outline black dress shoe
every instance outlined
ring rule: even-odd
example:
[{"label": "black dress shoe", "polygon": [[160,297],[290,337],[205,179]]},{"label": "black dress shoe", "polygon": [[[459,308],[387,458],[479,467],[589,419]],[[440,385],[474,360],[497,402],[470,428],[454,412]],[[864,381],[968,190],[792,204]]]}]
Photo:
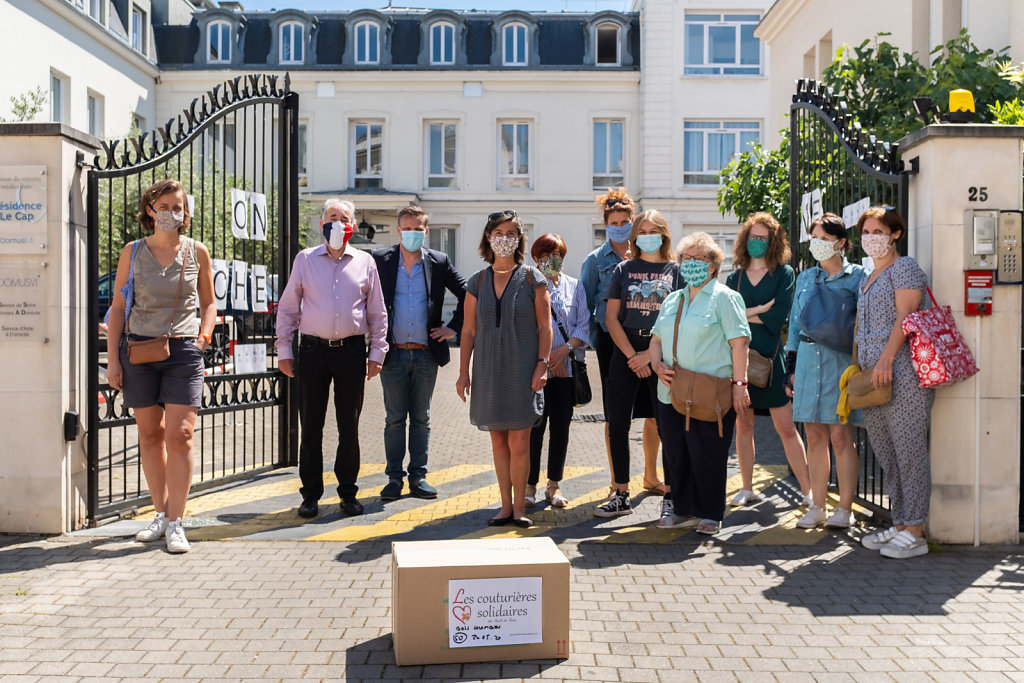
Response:
[{"label": "black dress shoe", "polygon": [[513,519],[512,515],[508,515],[510,516],[489,519],[487,522],[488,526],[503,526],[511,523]]},{"label": "black dress shoe", "polygon": [[347,516],[355,516],[363,514],[364,510],[363,505],[354,497],[350,497],[342,500],[341,505],[341,509]]},{"label": "black dress shoe", "polygon": [[516,527],[523,528],[528,528],[533,525],[532,520],[526,517],[519,518],[514,518],[513,523]]},{"label": "black dress shoe", "polygon": [[312,518],[317,516],[318,512],[318,501],[313,499],[303,500],[303,502],[298,508],[298,515],[303,518]]},{"label": "black dress shoe", "polygon": [[425,479],[421,479],[414,481],[410,480],[410,490],[413,496],[424,499],[436,499],[438,494],[437,490],[426,482]]},{"label": "black dress shoe", "polygon": [[400,480],[392,480],[380,491],[380,497],[382,501],[393,501],[399,499],[402,494],[403,482]]}]

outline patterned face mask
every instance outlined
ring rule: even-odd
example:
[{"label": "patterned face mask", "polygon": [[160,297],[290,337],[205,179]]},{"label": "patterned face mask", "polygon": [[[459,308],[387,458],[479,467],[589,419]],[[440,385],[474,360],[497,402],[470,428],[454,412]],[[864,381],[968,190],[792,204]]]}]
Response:
[{"label": "patterned face mask", "polygon": [[502,236],[490,236],[489,243],[494,254],[499,258],[510,258],[515,253],[520,241],[520,237]]},{"label": "patterned face mask", "polygon": [[887,254],[891,246],[889,235],[877,234],[863,234],[861,237],[861,245],[867,255],[874,259],[881,258]]},{"label": "patterned face mask", "polygon": [[355,229],[355,225],[351,223],[344,223],[340,221],[337,221],[323,224],[323,233],[325,238],[333,249],[340,249],[345,246],[351,237]]},{"label": "patterned face mask", "polygon": [[680,265],[680,273],[690,287],[695,287],[703,283],[709,276],[709,265],[707,262],[695,259],[689,259],[683,261]]},{"label": "patterned face mask", "polygon": [[555,255],[552,255],[538,259],[537,266],[541,273],[547,277],[552,278],[557,277],[563,267],[563,261],[562,257]]},{"label": "patterned face mask", "polygon": [[184,217],[184,212],[162,211],[155,211],[156,215],[154,222],[155,228],[163,232],[176,232],[183,223]]},{"label": "patterned face mask", "polygon": [[836,242],[831,242],[820,238],[812,237],[810,241],[809,249],[812,256],[819,262],[827,261],[838,253],[835,249]]}]

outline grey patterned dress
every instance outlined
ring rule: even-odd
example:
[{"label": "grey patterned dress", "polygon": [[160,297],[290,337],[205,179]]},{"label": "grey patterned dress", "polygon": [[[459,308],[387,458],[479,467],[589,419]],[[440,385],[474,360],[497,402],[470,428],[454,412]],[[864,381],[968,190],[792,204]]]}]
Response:
[{"label": "grey patterned dress", "polygon": [[[931,407],[934,401],[934,390],[921,387],[911,357],[909,342],[904,342],[897,353],[892,366],[892,400],[887,404],[863,409],[863,418],[874,453],[885,474],[885,483],[890,499],[893,524],[917,525],[927,521],[931,489],[929,445],[929,427]],[[858,364],[865,369],[875,365],[885,347],[897,317],[895,289],[919,289],[924,295],[927,277],[913,258],[903,256],[878,275],[868,288],[860,290],[858,302],[858,322],[856,339],[858,347]],[[922,295],[921,308],[931,308],[929,297]]]},{"label": "grey patterned dress", "polygon": [[535,305],[536,289],[546,286],[546,279],[537,269],[520,264],[511,275],[500,300],[495,295],[493,270],[489,267],[475,273],[467,282],[467,291],[477,298],[476,315],[476,335],[474,343],[470,398],[470,421],[482,431],[516,430],[533,427],[543,414],[543,392],[532,392],[531,382],[538,358],[538,333]]}]

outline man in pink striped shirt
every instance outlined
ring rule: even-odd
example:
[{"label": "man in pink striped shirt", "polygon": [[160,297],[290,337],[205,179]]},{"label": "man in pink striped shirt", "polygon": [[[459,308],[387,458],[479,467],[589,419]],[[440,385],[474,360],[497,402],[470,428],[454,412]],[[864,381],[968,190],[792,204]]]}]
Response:
[{"label": "man in pink striped shirt", "polygon": [[[280,372],[298,379],[299,414],[302,431],[299,459],[302,503],[297,513],[306,519],[318,515],[318,502],[324,491],[322,435],[332,380],[339,441],[334,465],[342,511],[348,515],[362,515],[363,507],[356,498],[360,459],[358,424],[363,401],[364,383],[379,374],[387,349],[387,316],[376,265],[371,255],[346,246],[355,228],[353,203],[334,198],[326,200],[320,221],[325,243],[299,252],[294,261],[292,270],[278,306],[276,343]],[[296,355],[293,339],[299,331]]]}]

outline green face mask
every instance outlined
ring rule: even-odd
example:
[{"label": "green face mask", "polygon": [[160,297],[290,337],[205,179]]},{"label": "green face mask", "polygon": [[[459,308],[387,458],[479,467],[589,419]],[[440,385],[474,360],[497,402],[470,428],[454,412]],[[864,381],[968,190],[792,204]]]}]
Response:
[{"label": "green face mask", "polygon": [[760,258],[764,257],[768,249],[768,241],[769,240],[751,237],[747,239],[746,248],[748,255],[754,258]]},{"label": "green face mask", "polygon": [[555,255],[547,257],[542,257],[537,263],[538,270],[547,277],[552,278],[557,277],[563,267],[563,261],[562,257]]}]

